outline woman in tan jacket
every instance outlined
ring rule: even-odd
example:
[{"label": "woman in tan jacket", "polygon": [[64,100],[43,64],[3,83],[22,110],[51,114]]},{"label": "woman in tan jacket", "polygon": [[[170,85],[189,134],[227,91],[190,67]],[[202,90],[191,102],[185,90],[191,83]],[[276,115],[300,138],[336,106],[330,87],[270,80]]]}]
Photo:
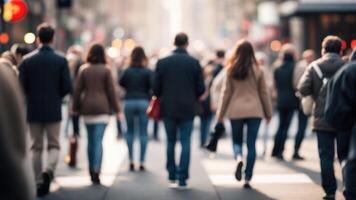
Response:
[{"label": "woman in tan jacket", "polygon": [[106,126],[109,122],[110,116],[113,113],[118,113],[119,109],[115,93],[115,88],[110,68],[106,64],[106,57],[104,47],[99,44],[93,44],[90,49],[86,61],[87,63],[80,67],[80,71],[76,80],[73,102],[73,112],[77,113],[83,117],[88,133],[88,152],[89,168],[91,179],[94,184],[100,184],[99,174],[100,174],[103,150],[102,149],[102,142]]},{"label": "woman in tan jacket", "polygon": [[237,165],[235,175],[235,177],[239,182],[242,178],[242,171],[243,163],[242,159],[243,139],[243,129],[246,124],[247,128],[247,146],[248,150],[247,159],[247,164],[245,170],[245,188],[250,188],[249,182],[252,177],[256,154],[255,144],[260,124],[262,118],[265,118],[269,122],[272,116],[272,110],[271,101],[269,96],[263,71],[258,65],[255,57],[253,48],[251,43],[245,40],[240,40],[235,48],[234,52],[227,64],[227,74],[225,78],[222,93],[219,104],[217,115],[219,121],[222,122],[224,117],[225,116],[230,119],[232,128],[232,133],[234,157],[237,161]]}]

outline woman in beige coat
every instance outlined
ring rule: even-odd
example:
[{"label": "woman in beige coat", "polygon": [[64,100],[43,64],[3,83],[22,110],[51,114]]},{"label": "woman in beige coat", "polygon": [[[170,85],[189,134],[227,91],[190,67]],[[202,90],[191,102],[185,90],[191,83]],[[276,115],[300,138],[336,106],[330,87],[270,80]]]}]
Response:
[{"label": "woman in beige coat", "polygon": [[240,40],[235,48],[234,52],[227,64],[227,75],[225,79],[217,113],[218,120],[222,122],[225,115],[231,122],[234,156],[237,161],[235,176],[239,182],[242,178],[242,171],[243,163],[242,159],[243,129],[246,124],[247,128],[247,147],[248,151],[247,158],[247,162],[245,170],[245,188],[250,188],[249,182],[252,178],[254,165],[256,157],[256,153],[255,144],[260,124],[262,118],[265,118],[269,122],[272,116],[272,109],[270,97],[269,97],[263,71],[258,65],[255,57],[253,48],[251,43],[245,40]]}]

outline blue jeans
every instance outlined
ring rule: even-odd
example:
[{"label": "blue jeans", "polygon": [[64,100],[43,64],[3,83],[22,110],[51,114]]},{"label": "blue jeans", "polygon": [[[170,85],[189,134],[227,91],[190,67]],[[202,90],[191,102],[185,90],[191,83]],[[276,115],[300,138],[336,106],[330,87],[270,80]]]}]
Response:
[{"label": "blue jeans", "polygon": [[[148,137],[147,128],[148,122],[148,118],[146,115],[146,111],[148,107],[149,103],[148,100],[126,100],[124,105],[124,109],[127,125],[127,130],[126,137],[128,148],[129,158],[131,162],[134,160],[133,151],[134,134],[136,131],[139,133],[140,143],[140,163],[143,164],[145,160],[145,156],[146,152]],[[136,118],[138,123],[135,124],[135,120]]]},{"label": "blue jeans", "polygon": [[275,136],[274,141],[274,146],[272,152],[272,156],[283,156],[283,154],[285,143],[287,139],[288,134],[288,130],[295,110],[293,109],[280,109],[278,110],[279,114],[279,125],[278,130]]},{"label": "blue jeans", "polygon": [[355,191],[356,185],[356,160],[348,160],[343,170],[343,173],[345,178],[344,183],[345,181],[345,188],[344,195],[346,200],[352,200],[356,199],[356,189]]},{"label": "blue jeans", "polygon": [[247,119],[243,119],[231,120],[232,133],[233,145],[234,155],[235,159],[238,155],[242,156],[243,144],[243,131],[244,125],[247,125],[247,147],[248,151],[247,156],[247,162],[245,170],[245,179],[247,180],[251,180],[253,174],[253,170],[256,158],[256,145],[255,145],[260,125],[262,119],[258,118],[245,118]]},{"label": "blue jeans", "polygon": [[208,137],[211,125],[212,117],[211,115],[207,116],[202,116],[204,115],[200,116],[201,123],[200,128],[200,145],[202,148],[205,144],[207,140],[207,136]]},{"label": "blue jeans", "polygon": [[86,126],[88,134],[88,146],[87,150],[89,163],[89,171],[92,172],[97,172],[99,173],[101,169],[102,157],[103,152],[102,143],[103,138],[105,130],[105,129],[107,125],[106,123],[100,123],[96,124],[86,124]]},{"label": "blue jeans", "polygon": [[349,137],[345,134],[338,134],[333,132],[323,131],[316,131],[318,144],[318,148],[320,160],[321,172],[322,186],[326,194],[332,195],[335,194],[337,188],[337,184],[334,172],[334,168],[335,146],[335,141],[337,145],[337,155],[340,162],[344,161],[347,157],[349,146]]},{"label": "blue jeans", "polygon": [[[167,118],[164,119],[164,123],[167,135],[167,165],[166,165],[169,175],[169,180],[177,180],[184,181],[189,178],[189,173],[190,153],[191,137],[193,126],[193,119],[181,120],[171,119]],[[179,131],[179,137],[182,148],[179,165],[177,167],[175,160],[175,147],[178,135]]]}]

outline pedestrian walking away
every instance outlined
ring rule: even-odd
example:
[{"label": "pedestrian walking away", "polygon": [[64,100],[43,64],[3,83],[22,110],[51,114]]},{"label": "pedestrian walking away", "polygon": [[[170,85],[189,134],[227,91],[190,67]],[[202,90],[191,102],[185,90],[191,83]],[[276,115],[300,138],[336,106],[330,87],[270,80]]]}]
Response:
[{"label": "pedestrian walking away", "polygon": [[250,182],[252,178],[256,155],[256,149],[255,145],[260,124],[262,118],[265,118],[269,122],[272,116],[272,110],[271,101],[267,89],[265,78],[263,71],[259,66],[256,60],[252,44],[246,40],[240,40],[234,49],[232,55],[228,61],[227,68],[227,74],[223,84],[222,95],[217,114],[218,121],[222,123],[224,116],[230,119],[232,130],[232,134],[234,157],[236,160],[236,166],[235,177],[238,181],[242,181],[243,153],[243,132],[244,126],[247,126],[247,147],[248,151],[244,177],[245,181],[244,186],[246,188],[250,188]]},{"label": "pedestrian walking away", "polygon": [[[37,27],[37,36],[40,43],[39,48],[25,57],[20,67],[20,77],[27,102],[27,119],[29,126],[32,142],[31,150],[33,155],[32,159],[33,163],[35,178],[37,184],[37,195],[42,196],[49,193],[50,184],[54,177],[54,173],[58,162],[60,146],[59,141],[61,115],[61,105],[63,97],[69,93],[72,88],[68,66],[66,58],[56,53],[51,46],[53,43],[53,39],[55,31],[52,27],[46,24],[42,24]],[[44,148],[44,136],[47,136],[47,167],[43,171],[42,160],[42,152]]]},{"label": "pedestrian walking away", "polygon": [[85,64],[81,67],[76,81],[73,102],[73,113],[83,117],[86,127],[88,135],[88,144],[87,149],[89,165],[89,173],[93,184],[100,184],[100,176],[103,153],[102,141],[104,136],[105,129],[110,119],[110,114],[115,113],[119,113],[119,108],[115,93],[114,83],[111,72],[106,60],[106,55],[104,47],[100,44],[93,44],[89,49]]},{"label": "pedestrian walking away", "polygon": [[[190,152],[191,140],[191,135],[193,127],[193,121],[198,103],[199,98],[203,95],[205,89],[204,84],[202,70],[199,61],[189,55],[187,51],[188,43],[188,37],[184,32],[176,35],[174,43],[177,48],[174,50],[173,54],[158,61],[155,74],[154,87],[154,95],[160,100],[161,112],[161,116],[164,122],[167,135],[167,166],[169,181],[174,185],[178,179],[178,181],[180,188],[186,188],[189,175]],[[179,163],[177,166],[175,159],[175,150],[176,142],[178,138],[178,133],[182,149]]]},{"label": "pedestrian walking away", "polygon": [[315,105],[313,109],[313,130],[317,136],[318,147],[320,160],[321,174],[322,186],[326,194],[325,194],[324,199],[335,199],[335,195],[337,187],[337,184],[335,176],[334,167],[335,143],[337,143],[337,153],[340,163],[346,159],[347,155],[349,139],[345,134],[340,134],[337,130],[333,128],[326,122],[324,114],[326,97],[326,88],[325,88],[327,80],[333,77],[336,73],[345,63],[341,57],[342,43],[340,38],[336,36],[327,36],[322,43],[322,57],[313,62],[316,67],[308,67],[308,68],[303,75],[299,83],[298,88],[300,94],[303,98],[310,95],[314,98]]},{"label": "pedestrian walking away", "polygon": [[127,130],[126,137],[130,162],[129,167],[131,171],[135,171],[134,158],[134,139],[135,133],[138,133],[140,142],[140,164],[139,169],[144,172],[145,168],[145,158],[148,139],[147,127],[148,123],[148,118],[146,115],[146,111],[148,107],[152,92],[152,86],[153,72],[147,68],[148,60],[142,47],[135,47],[132,52],[130,58],[129,68],[124,71],[120,79],[120,85],[125,89],[126,93],[124,99],[124,109],[127,125]]}]

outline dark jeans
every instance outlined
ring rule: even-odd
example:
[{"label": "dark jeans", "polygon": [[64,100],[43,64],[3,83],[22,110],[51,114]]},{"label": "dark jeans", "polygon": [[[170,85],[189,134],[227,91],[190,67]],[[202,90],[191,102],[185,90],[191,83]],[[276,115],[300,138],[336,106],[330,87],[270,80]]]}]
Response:
[{"label": "dark jeans", "polygon": [[345,187],[344,195],[346,200],[355,200],[356,198],[356,160],[348,160],[343,170],[344,177]]},{"label": "dark jeans", "polygon": [[337,188],[337,184],[334,171],[335,144],[336,141],[337,147],[337,155],[340,163],[346,159],[348,154],[349,144],[349,139],[347,134],[338,134],[334,132],[322,131],[316,131],[318,144],[318,148],[320,160],[321,172],[322,186],[326,194],[332,195],[335,194]]},{"label": "dark jeans", "polygon": [[158,140],[159,138],[159,121],[154,120],[153,129],[153,139]]},{"label": "dark jeans", "polygon": [[100,172],[101,168],[103,151],[102,142],[104,135],[105,129],[107,125],[107,124],[103,123],[99,123],[97,124],[86,124],[88,135],[88,146],[87,151],[88,151],[89,171],[92,172]]},{"label": "dark jeans", "polygon": [[[128,148],[129,158],[132,163],[133,161],[133,155],[134,149],[133,151],[134,134],[136,130],[139,133],[140,145],[140,163],[143,164],[145,160],[145,157],[148,139],[147,128],[148,122],[148,118],[146,114],[146,112],[149,102],[146,100],[126,100],[124,106],[125,115],[127,123],[127,132],[126,137]],[[138,125],[137,123],[135,127],[135,119],[137,119]]]},{"label": "dark jeans", "polygon": [[[193,119],[181,120],[167,118],[164,119],[164,123],[167,135],[167,165],[166,165],[169,175],[169,180],[177,180],[184,181],[189,178],[189,171],[190,155],[191,137],[193,126]],[[179,139],[182,147],[179,165],[176,165],[175,156],[175,148],[178,134],[179,132]]]},{"label": "dark jeans", "polygon": [[79,118],[79,117],[78,115],[75,115],[71,116],[73,127],[73,132],[74,136],[79,136],[80,134]]},{"label": "dark jeans", "polygon": [[233,145],[234,154],[235,158],[239,155],[242,155],[243,145],[243,131],[244,125],[247,125],[247,147],[248,151],[247,156],[247,162],[245,170],[245,179],[247,180],[251,180],[253,174],[253,170],[256,158],[256,145],[255,145],[260,125],[261,121],[261,119],[257,118],[247,118],[245,119],[231,120],[232,133]]},{"label": "dark jeans", "polygon": [[306,128],[307,128],[308,120],[308,116],[305,115],[301,109],[298,109],[298,131],[295,137],[295,141],[294,152],[295,154],[299,154],[299,150],[301,146],[303,140],[304,140]]},{"label": "dark jeans", "polygon": [[283,156],[283,154],[285,143],[287,139],[288,131],[293,115],[293,114],[295,110],[293,109],[279,109],[279,125],[278,130],[275,136],[274,142],[274,146],[272,152],[272,156]]},{"label": "dark jeans", "polygon": [[211,115],[206,116],[202,115],[200,117],[201,124],[200,127],[200,145],[202,148],[205,144],[207,140],[207,136],[208,137],[211,125],[212,117]]}]

